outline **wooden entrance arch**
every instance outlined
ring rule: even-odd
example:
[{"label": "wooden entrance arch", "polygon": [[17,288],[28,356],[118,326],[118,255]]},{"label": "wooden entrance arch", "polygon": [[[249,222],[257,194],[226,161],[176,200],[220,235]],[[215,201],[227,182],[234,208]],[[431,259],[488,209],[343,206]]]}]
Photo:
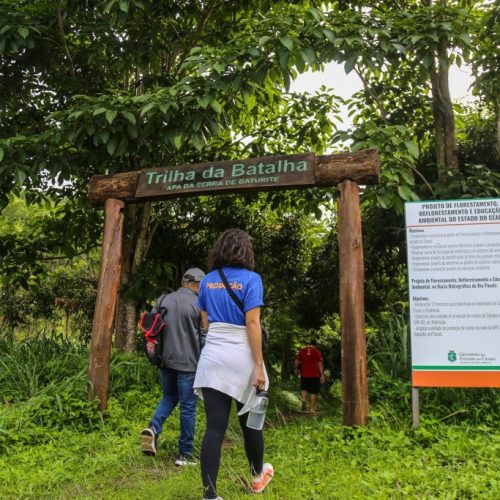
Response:
[{"label": "wooden entrance arch", "polygon": [[92,177],[87,191],[91,203],[104,206],[105,217],[100,270],[89,360],[89,398],[99,398],[99,410],[107,409],[112,331],[119,284],[122,251],[123,211],[125,204],[204,194],[220,194],[247,191],[337,186],[340,192],[338,219],[340,282],[340,305],[344,425],[352,426],[365,425],[368,421],[368,396],[366,366],[366,345],[364,321],[364,271],[359,193],[359,185],[379,183],[379,161],[376,149],[317,157],[311,153],[287,156],[266,157],[243,160],[215,162],[159,168],[118,174]]}]

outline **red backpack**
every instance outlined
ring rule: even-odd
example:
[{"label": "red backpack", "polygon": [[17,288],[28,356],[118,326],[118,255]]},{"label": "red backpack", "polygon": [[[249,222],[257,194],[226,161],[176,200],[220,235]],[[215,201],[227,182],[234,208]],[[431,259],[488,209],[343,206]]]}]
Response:
[{"label": "red backpack", "polygon": [[[150,313],[146,311],[142,313],[139,323],[139,327],[143,335],[143,348],[145,355],[149,362],[155,366],[162,367],[162,361],[161,357],[163,338],[163,332],[166,326],[164,315],[166,312],[166,307],[161,307],[157,310],[153,309]],[[159,305],[164,297],[163,295],[159,301]]]}]

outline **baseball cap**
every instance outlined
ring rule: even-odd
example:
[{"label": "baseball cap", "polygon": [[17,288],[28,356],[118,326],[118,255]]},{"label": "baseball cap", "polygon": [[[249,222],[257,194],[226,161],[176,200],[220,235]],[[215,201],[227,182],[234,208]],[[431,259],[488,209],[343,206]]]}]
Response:
[{"label": "baseball cap", "polygon": [[184,274],[182,279],[186,282],[200,282],[205,275],[205,274],[201,269],[197,268],[189,268]]}]

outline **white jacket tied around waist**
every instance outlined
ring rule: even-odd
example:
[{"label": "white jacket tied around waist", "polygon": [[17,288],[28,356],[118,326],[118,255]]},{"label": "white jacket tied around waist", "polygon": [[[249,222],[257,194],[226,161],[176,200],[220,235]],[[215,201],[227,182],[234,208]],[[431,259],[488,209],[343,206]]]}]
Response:
[{"label": "white jacket tied around waist", "polygon": [[[254,379],[255,366],[245,326],[241,326],[220,322],[210,323],[205,345],[202,351],[197,368],[194,384],[195,393],[202,399],[201,387],[212,388],[230,396],[244,405],[237,415],[242,415],[250,410],[256,397],[256,388],[252,383]],[[269,380],[264,366],[265,380],[265,391],[269,386]]]}]

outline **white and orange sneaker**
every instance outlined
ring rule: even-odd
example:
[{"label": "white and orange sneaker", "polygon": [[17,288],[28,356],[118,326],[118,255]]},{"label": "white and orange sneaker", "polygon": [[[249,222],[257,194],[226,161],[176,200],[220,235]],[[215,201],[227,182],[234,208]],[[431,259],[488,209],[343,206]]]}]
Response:
[{"label": "white and orange sneaker", "polygon": [[263,469],[262,474],[258,476],[253,478],[252,483],[252,491],[255,493],[259,493],[263,491],[272,480],[274,474],[274,470],[272,465],[268,463],[263,464]]}]

